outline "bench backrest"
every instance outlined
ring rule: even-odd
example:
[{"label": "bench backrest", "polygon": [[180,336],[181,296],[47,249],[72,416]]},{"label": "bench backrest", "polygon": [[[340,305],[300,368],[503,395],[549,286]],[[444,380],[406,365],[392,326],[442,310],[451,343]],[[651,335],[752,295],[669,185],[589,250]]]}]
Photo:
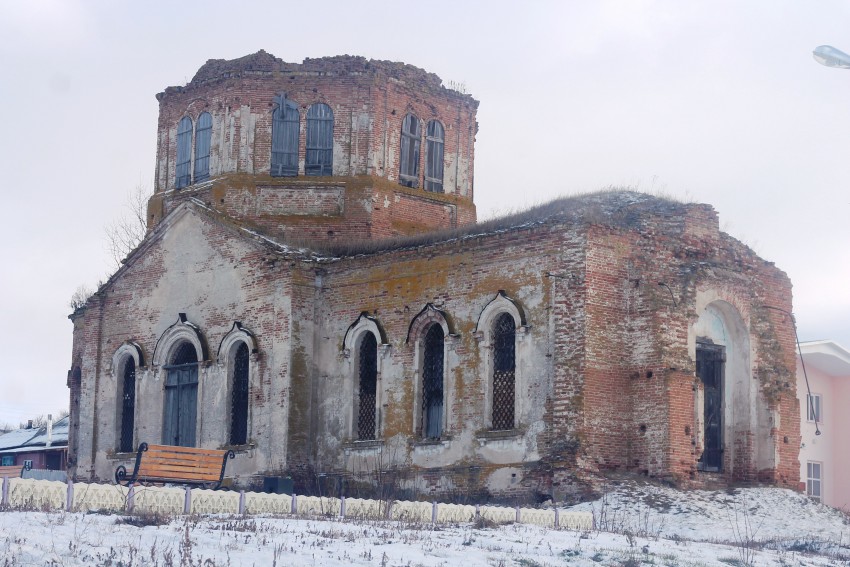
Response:
[{"label": "bench backrest", "polygon": [[22,469],[24,468],[23,465],[9,465],[5,466],[0,466],[0,478],[7,477],[17,477],[15,478],[21,477]]},{"label": "bench backrest", "polygon": [[148,449],[141,454],[137,477],[141,479],[169,481],[181,481],[202,483],[219,481],[222,473],[223,462],[227,451],[221,450],[149,444]]}]

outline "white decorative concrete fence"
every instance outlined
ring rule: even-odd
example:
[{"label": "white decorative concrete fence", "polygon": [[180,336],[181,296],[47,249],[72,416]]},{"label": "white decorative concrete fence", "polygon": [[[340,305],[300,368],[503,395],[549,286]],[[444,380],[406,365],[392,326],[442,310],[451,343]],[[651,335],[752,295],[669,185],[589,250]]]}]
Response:
[{"label": "white decorative concrete fence", "polygon": [[95,484],[12,478],[3,478],[0,505],[5,508],[19,509],[122,512],[126,513],[178,515],[183,514],[234,514],[253,515],[258,514],[312,516],[331,518],[380,519],[436,524],[472,522],[479,518],[496,523],[521,523],[581,530],[591,529],[593,525],[592,513],[584,512],[572,512],[556,509],[539,509],[449,504],[433,502],[383,501],[353,498],[339,498],[210,490],[170,487],[152,487],[134,486],[129,488],[113,484]]}]

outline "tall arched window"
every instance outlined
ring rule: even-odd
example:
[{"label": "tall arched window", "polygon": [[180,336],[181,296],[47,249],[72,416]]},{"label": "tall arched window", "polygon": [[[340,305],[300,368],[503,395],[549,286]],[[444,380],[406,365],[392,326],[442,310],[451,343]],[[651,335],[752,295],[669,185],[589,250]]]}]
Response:
[{"label": "tall arched window", "polygon": [[271,176],[296,176],[298,172],[298,156],[299,126],[300,118],[297,105],[291,100],[287,99],[285,95],[275,97],[275,107],[272,124],[271,171]]},{"label": "tall arched window", "polygon": [[121,415],[119,445],[118,452],[132,452],[134,449],[133,445],[134,425],[135,403],[135,384],[136,366],[134,358],[128,356],[123,368],[122,381],[122,392]]},{"label": "tall arched window", "polygon": [[212,118],[210,113],[204,112],[198,118],[195,139],[194,184],[206,180],[209,176],[210,156],[212,125]]},{"label": "tall arched window", "polygon": [[427,124],[426,139],[427,143],[426,152],[425,190],[433,192],[443,192],[444,158],[444,129],[441,123],[436,120],[432,120]]},{"label": "tall arched window", "polygon": [[311,176],[332,175],[333,147],[333,133],[334,119],[332,109],[326,104],[318,103],[311,106],[307,113],[306,150],[305,161],[305,174]]},{"label": "tall arched window", "polygon": [[410,187],[419,187],[419,175],[418,171],[421,136],[419,119],[414,114],[407,114],[404,119],[402,125],[400,147],[400,169],[399,174],[400,184]]},{"label": "tall arched window", "polygon": [[502,313],[495,321],[493,331],[493,385],[492,426],[493,430],[509,430],[515,428],[515,348],[516,324],[512,316],[507,313]]},{"label": "tall arched window", "polygon": [[374,334],[367,332],[363,334],[358,353],[358,388],[356,404],[357,410],[357,429],[358,439],[363,440],[376,439],[376,406],[377,384],[377,342]]},{"label": "tall arched window", "polygon": [[171,358],[171,364],[164,366],[167,373],[165,383],[165,397],[163,439],[164,444],[195,447],[196,431],[197,399],[198,379],[198,360],[197,353],[193,344],[187,341],[183,341],[179,345]]},{"label": "tall arched window", "polygon": [[423,437],[430,439],[437,439],[441,437],[443,424],[444,392],[444,333],[442,327],[438,324],[432,324],[426,334],[424,341],[422,392],[422,416],[423,420],[422,427]]},{"label": "tall arched window", "polygon": [[249,348],[243,341],[236,350],[234,359],[231,398],[231,412],[230,445],[242,445],[247,443],[248,423],[249,379]]},{"label": "tall arched window", "polygon": [[175,187],[180,188],[185,187],[191,184],[191,161],[192,139],[193,124],[191,118],[185,116],[178,122],[177,137],[176,176]]}]

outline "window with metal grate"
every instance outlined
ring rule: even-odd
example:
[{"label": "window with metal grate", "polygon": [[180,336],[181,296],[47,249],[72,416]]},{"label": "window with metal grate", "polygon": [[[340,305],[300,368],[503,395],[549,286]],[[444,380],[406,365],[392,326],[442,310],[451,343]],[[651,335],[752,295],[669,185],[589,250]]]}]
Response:
[{"label": "window with metal grate", "polygon": [[233,368],[231,402],[231,412],[230,445],[242,445],[247,443],[248,423],[249,381],[249,348],[244,342],[236,349]]},{"label": "window with metal grate", "polygon": [[516,325],[512,315],[504,313],[495,320],[493,332],[494,341],[492,425],[493,430],[509,430],[514,428],[515,424],[515,347]]},{"label": "window with metal grate", "polygon": [[422,413],[423,421],[423,436],[428,439],[438,439],[442,436],[444,397],[444,333],[442,327],[434,323],[427,332],[424,340]]},{"label": "window with metal grate", "polygon": [[359,348],[358,355],[359,386],[357,404],[358,409],[357,426],[358,439],[363,440],[376,439],[376,406],[377,384],[377,342],[375,337],[370,331],[364,334]]},{"label": "window with metal grate", "polygon": [[127,357],[124,367],[122,379],[122,397],[119,445],[118,452],[131,452],[135,449],[133,445],[134,425],[135,401],[135,381],[136,369],[135,360],[131,357]]}]

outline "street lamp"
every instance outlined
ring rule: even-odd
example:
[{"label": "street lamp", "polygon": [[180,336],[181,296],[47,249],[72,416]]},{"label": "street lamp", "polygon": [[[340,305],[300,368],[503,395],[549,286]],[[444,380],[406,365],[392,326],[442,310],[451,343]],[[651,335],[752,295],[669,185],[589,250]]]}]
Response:
[{"label": "street lamp", "polygon": [[815,60],[825,66],[844,69],[850,69],[850,55],[829,45],[823,45],[814,49],[813,56]]}]

